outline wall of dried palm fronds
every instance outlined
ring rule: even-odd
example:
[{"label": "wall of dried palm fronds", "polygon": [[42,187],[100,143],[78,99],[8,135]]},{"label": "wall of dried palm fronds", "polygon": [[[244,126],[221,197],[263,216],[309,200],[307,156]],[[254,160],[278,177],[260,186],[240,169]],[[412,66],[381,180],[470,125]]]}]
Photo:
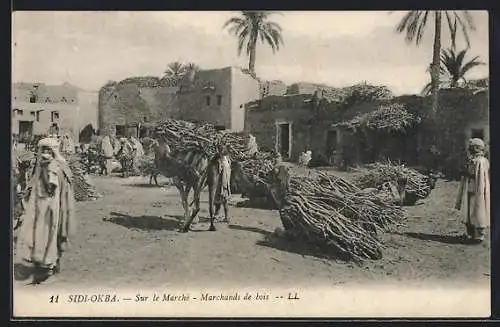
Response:
[{"label": "wall of dried palm fronds", "polygon": [[[467,141],[471,136],[471,128],[484,129],[485,133],[485,142],[489,141],[488,133],[489,129],[489,107],[488,92],[482,92],[478,93],[464,89],[442,90],[440,94],[439,108],[434,121],[429,113],[430,106],[430,98],[413,96],[399,97],[393,100],[394,108],[404,108],[404,113],[396,114],[379,114],[385,105],[378,103],[378,108],[368,113],[360,114],[352,119],[337,125],[344,131],[343,142],[341,149],[347,165],[363,164],[388,159],[414,166],[422,166],[429,169],[436,169],[441,171],[451,178],[457,178],[465,155],[465,146]],[[431,137],[429,131],[434,123],[437,130],[436,137]],[[414,117],[412,124],[410,117]]]},{"label": "wall of dried palm fronds", "polygon": [[333,127],[339,129],[343,136],[340,157],[344,167],[389,159],[395,161],[404,162],[408,164],[416,164],[416,159],[415,151],[410,151],[415,148],[414,144],[418,126],[421,122],[420,116],[407,110],[404,104],[396,102],[381,104],[374,110],[356,115],[354,118],[333,125]]},{"label": "wall of dried palm fronds", "polygon": [[[386,159],[411,165],[438,168],[451,177],[456,174],[463,156],[465,143],[470,134],[470,129],[481,127],[488,131],[488,92],[476,92],[460,89],[441,91],[440,100],[441,109],[437,116],[438,140],[427,139],[429,118],[430,99],[415,95],[409,95],[390,98],[369,98],[363,97],[355,101],[347,96],[348,102],[323,98],[315,99],[313,95],[278,96],[268,97],[247,106],[245,128],[256,136],[258,143],[272,150],[276,142],[276,121],[289,121],[293,123],[292,132],[292,160],[296,159],[300,153],[308,149],[313,150],[313,162],[328,163],[327,144],[327,135],[333,124],[352,121],[353,125],[360,124],[359,118],[365,114],[364,118],[376,116],[376,110],[387,106],[402,107],[405,111],[399,128],[393,128],[394,117],[385,119],[382,115],[372,128],[336,128],[343,131],[336,149],[342,160],[335,160],[340,164],[353,165],[367,163]],[[410,115],[416,119],[412,124],[404,124],[410,120]]]}]

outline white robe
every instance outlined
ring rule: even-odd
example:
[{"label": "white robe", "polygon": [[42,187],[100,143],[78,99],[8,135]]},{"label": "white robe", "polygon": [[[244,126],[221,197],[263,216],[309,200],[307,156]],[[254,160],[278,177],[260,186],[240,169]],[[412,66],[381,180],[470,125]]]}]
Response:
[{"label": "white robe", "polygon": [[[483,156],[473,159],[475,167],[473,177],[462,177],[459,192],[457,199],[457,206],[459,206],[463,214],[463,222],[471,225],[477,228],[485,228],[489,226],[490,222],[490,196],[489,161]],[[469,202],[469,193],[472,192],[472,196]]]}]

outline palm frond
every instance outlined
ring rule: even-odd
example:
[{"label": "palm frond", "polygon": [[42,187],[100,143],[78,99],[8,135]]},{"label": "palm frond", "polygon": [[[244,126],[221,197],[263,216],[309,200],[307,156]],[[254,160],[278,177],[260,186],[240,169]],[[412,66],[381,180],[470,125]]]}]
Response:
[{"label": "palm frond", "polygon": [[456,18],[452,20],[451,14],[449,11],[445,11],[445,14],[450,32],[451,36],[451,45],[452,49],[455,49],[456,47],[456,38],[457,22]]},{"label": "palm frond", "polygon": [[472,16],[469,11],[465,10],[463,13],[465,19],[468,25],[468,28],[470,28],[470,30],[475,31],[476,29],[476,28],[473,17]]},{"label": "palm frond", "polygon": [[398,24],[396,28],[397,33],[401,33],[405,31],[407,27],[409,21],[413,20],[415,16],[416,12],[417,11],[409,11],[409,12],[405,14],[405,15]]},{"label": "palm frond", "polygon": [[467,48],[470,48],[470,40],[468,32],[468,24],[466,26],[466,24],[461,18],[456,11],[454,11],[454,15],[456,19],[462,30],[462,33],[465,39],[467,46]]},{"label": "palm frond", "polygon": [[462,50],[457,53],[454,48],[448,49],[443,49],[441,53],[440,64],[440,68],[441,74],[447,76],[447,80],[451,86],[455,87],[459,80],[464,79],[464,75],[472,68],[480,65],[486,64],[480,61],[479,60],[479,55],[473,58],[464,64],[464,60],[467,54],[468,50],[466,49]]},{"label": "palm frond", "polygon": [[428,11],[410,11],[405,15],[396,27],[396,31],[400,33],[406,32],[405,36],[405,40],[409,43],[415,41],[417,45],[420,44],[422,37],[423,37],[428,17]]},{"label": "palm frond", "polygon": [[463,65],[460,71],[460,76],[462,77],[466,76],[464,75],[473,68],[477,66],[485,65],[485,63],[484,62],[478,61],[479,57],[480,56],[476,56],[468,62]]},{"label": "palm frond", "polygon": [[467,51],[466,49],[459,51],[458,55],[456,55],[455,59],[457,63],[457,65],[462,66],[466,53],[467,55]]},{"label": "palm frond", "polygon": [[238,49],[237,47],[238,52],[238,56],[240,56],[244,46],[245,41],[246,41],[249,36],[250,32],[250,28],[249,26],[245,26],[238,36]]},{"label": "palm frond", "polygon": [[226,21],[223,26],[223,29],[229,26],[229,25],[233,25],[237,26],[240,25],[244,25],[245,23],[246,22],[242,19],[238,17],[233,17]]},{"label": "palm frond", "polygon": [[432,83],[429,83],[425,85],[421,92],[421,95],[426,96],[430,95],[431,93],[432,87]]},{"label": "palm frond", "polygon": [[419,24],[418,30],[417,31],[417,35],[416,44],[420,44],[421,41],[423,37],[426,25],[429,12],[430,11],[425,11],[422,20]]}]

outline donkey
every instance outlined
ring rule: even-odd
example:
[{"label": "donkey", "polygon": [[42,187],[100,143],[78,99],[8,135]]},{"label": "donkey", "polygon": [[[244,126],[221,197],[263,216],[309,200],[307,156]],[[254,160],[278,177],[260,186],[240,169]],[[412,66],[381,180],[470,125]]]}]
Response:
[{"label": "donkey", "polygon": [[[172,178],[174,184],[178,190],[181,196],[182,205],[184,210],[184,222],[178,231],[182,232],[188,232],[191,224],[196,217],[200,210],[200,196],[207,180],[207,169],[209,165],[210,157],[203,149],[191,149],[172,152],[166,143],[166,146],[157,148],[155,156],[156,158],[156,166],[159,173],[168,178]],[[188,202],[189,194],[193,189],[193,199],[191,203]],[[211,221],[210,231],[216,230],[213,225],[213,221]],[[189,210],[194,203],[193,211]]]}]

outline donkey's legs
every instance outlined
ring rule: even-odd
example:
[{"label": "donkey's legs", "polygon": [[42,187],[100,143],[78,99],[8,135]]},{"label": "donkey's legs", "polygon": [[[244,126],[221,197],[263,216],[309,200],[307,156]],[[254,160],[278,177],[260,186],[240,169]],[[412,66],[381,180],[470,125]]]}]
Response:
[{"label": "donkey's legs", "polygon": [[209,187],[209,211],[210,219],[212,220],[214,217],[214,191],[210,184]]},{"label": "donkey's legs", "polygon": [[192,224],[195,217],[195,215],[191,214],[190,209],[190,205],[188,201],[189,194],[191,187],[187,186],[184,191],[186,204],[185,216],[185,220],[183,226],[182,225],[182,230],[183,232],[187,232]]},{"label": "donkey's legs", "polygon": [[183,183],[176,178],[174,178],[174,183],[180,194],[181,198],[182,205],[184,210],[184,221],[179,231],[182,232],[188,232],[189,230],[190,224],[189,207],[188,198],[188,194],[185,189]]},{"label": "donkey's legs", "polygon": [[193,201],[194,207],[191,215],[192,219],[198,218],[197,217],[197,216],[200,210],[200,201],[201,193],[201,189],[198,184],[193,190],[194,194],[193,195]]},{"label": "donkey's legs", "polygon": [[228,202],[226,199],[223,204],[225,217],[223,221],[223,222],[230,223],[229,210]]}]

